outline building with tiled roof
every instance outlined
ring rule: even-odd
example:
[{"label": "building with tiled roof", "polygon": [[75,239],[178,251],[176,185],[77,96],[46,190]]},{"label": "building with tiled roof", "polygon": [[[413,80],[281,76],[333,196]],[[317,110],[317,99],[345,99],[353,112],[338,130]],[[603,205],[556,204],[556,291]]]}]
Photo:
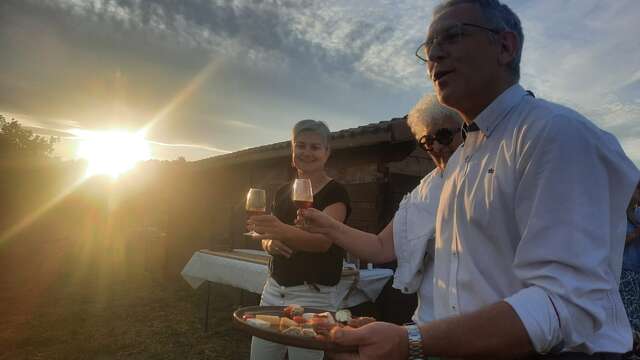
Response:
[{"label": "building with tiled roof", "polygon": [[[183,265],[195,249],[224,247],[235,248],[259,248],[259,244],[243,236],[245,220],[244,201],[247,190],[252,187],[265,188],[270,201],[278,188],[290,180],[295,174],[291,166],[290,140],[246,149],[193,162],[180,180],[181,188],[176,188],[171,206],[171,215],[170,237],[180,241],[184,251],[176,253],[176,266]],[[416,144],[404,117],[337,131],[331,133],[331,145],[332,153],[327,165],[328,174],[346,186],[352,202],[352,213],[347,224],[365,231],[376,232],[382,229],[392,217],[402,196],[414,188],[422,177],[435,167],[429,158]]]}]

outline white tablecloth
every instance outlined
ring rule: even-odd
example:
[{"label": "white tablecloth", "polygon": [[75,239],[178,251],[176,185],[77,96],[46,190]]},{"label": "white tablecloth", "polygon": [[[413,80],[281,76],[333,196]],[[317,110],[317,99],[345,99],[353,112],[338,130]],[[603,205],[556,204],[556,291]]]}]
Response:
[{"label": "white tablecloth", "polygon": [[[268,267],[265,265],[239,259],[228,258],[197,251],[185,266],[181,273],[182,277],[194,288],[198,288],[203,282],[208,281],[228,285],[259,294],[261,293],[268,276]],[[342,303],[340,307],[351,307],[367,301],[375,301],[389,278],[393,275],[393,270],[375,268],[370,270],[365,269],[359,270],[359,275],[344,275],[338,285],[338,293]],[[264,255],[264,251],[243,249],[237,249],[233,251],[251,254]]]}]

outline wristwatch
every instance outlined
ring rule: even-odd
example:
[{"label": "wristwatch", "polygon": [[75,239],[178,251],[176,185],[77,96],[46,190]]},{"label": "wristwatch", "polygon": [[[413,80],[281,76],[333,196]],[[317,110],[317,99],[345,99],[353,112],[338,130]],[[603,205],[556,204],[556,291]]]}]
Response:
[{"label": "wristwatch", "polygon": [[407,328],[408,344],[409,360],[426,360],[423,350],[422,337],[420,330],[415,324],[410,325],[405,325],[406,330]]}]

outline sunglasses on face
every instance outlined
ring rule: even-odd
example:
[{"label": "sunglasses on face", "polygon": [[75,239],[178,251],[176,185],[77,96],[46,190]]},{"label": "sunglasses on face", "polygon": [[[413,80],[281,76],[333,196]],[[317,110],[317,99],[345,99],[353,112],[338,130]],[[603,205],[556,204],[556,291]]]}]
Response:
[{"label": "sunglasses on face", "polygon": [[422,149],[429,152],[432,148],[434,141],[436,141],[443,146],[447,146],[451,144],[456,133],[460,132],[460,128],[455,129],[443,128],[439,128],[435,133],[435,135],[430,134],[426,134],[419,139],[418,143]]}]

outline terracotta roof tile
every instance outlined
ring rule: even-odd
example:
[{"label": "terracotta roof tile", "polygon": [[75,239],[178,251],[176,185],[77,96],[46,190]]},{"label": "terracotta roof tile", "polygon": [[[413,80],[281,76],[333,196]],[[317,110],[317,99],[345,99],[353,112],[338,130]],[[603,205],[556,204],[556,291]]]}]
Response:
[{"label": "terracotta roof tile", "polygon": [[[332,149],[342,149],[351,147],[371,145],[384,142],[398,142],[412,140],[411,134],[407,125],[406,124],[406,116],[401,118],[394,118],[389,120],[331,132]],[[289,155],[290,141],[283,141],[277,143],[269,144],[241,150],[200,160],[193,163],[197,166],[213,166],[226,165],[259,159],[264,159]]]}]

